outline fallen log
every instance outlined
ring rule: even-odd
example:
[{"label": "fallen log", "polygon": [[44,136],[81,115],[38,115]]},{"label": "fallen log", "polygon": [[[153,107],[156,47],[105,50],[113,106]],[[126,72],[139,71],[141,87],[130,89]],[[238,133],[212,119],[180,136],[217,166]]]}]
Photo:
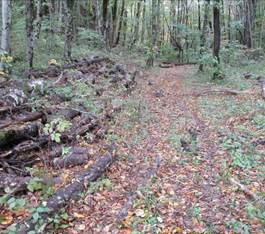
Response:
[{"label": "fallen log", "polygon": [[29,183],[30,177],[22,177],[11,174],[3,173],[5,172],[0,172],[0,193],[2,196],[5,192],[7,190],[11,192],[13,194],[26,190],[27,185],[28,181]]},{"label": "fallen log", "polygon": [[228,95],[233,95],[248,94],[250,93],[249,90],[241,91],[231,89],[227,89],[223,88],[224,89],[210,89],[204,90],[201,92],[194,95],[196,96],[200,96],[209,94],[214,93],[222,93]]},{"label": "fallen log", "polygon": [[[75,199],[85,190],[89,183],[94,181],[98,179],[107,169],[111,165],[114,160],[114,154],[113,156],[114,151],[108,153],[104,156],[98,159],[92,167],[86,172],[79,174],[76,179],[69,184],[64,187],[60,188],[50,199],[48,199],[46,207],[48,208],[48,211],[40,214],[40,215],[43,220],[47,220],[48,217],[52,217],[55,213],[68,204],[70,200]],[[32,230],[35,230],[36,223],[34,223],[32,219],[27,219],[29,220],[24,221],[18,233],[25,234]],[[47,226],[50,223],[46,223]]]},{"label": "fallen log", "polygon": [[21,111],[31,111],[32,109],[32,108],[26,105],[21,105],[23,106],[5,106],[0,108],[0,116],[10,113],[11,114]]},{"label": "fallen log", "polygon": [[134,202],[136,199],[138,195],[139,190],[146,186],[148,182],[152,177],[156,176],[158,170],[161,162],[161,157],[159,156],[157,156],[154,162],[151,170],[145,177],[141,182],[135,192],[130,196],[125,204],[118,214],[116,222],[119,224],[120,223],[124,221],[124,220],[128,215],[129,210],[133,207]]},{"label": "fallen log", "polygon": [[58,77],[62,72],[63,71],[67,69],[71,69],[80,67],[84,66],[88,66],[105,61],[111,61],[107,58],[104,58],[97,57],[93,58],[83,59],[78,61],[74,61],[71,63],[65,64],[61,66],[60,66],[56,64],[50,64],[46,69],[40,70],[30,70],[25,72],[25,75],[28,76],[32,76],[37,78],[44,77]]},{"label": "fallen log", "polygon": [[240,183],[240,182],[233,178],[230,178],[229,180],[231,184],[237,187],[247,195],[253,199],[256,203],[260,203],[261,205],[265,205],[265,203],[264,199],[256,194],[250,190],[244,185]]},{"label": "fallen log", "polygon": [[15,126],[11,128],[5,129],[0,130],[0,148],[3,147],[10,147],[12,144],[21,142],[21,141],[29,139],[33,137],[37,137],[38,135],[39,126],[37,123],[33,123],[33,124],[24,125],[20,126]]},{"label": "fallen log", "polygon": [[75,166],[81,165],[88,161],[89,157],[88,153],[86,148],[77,147],[72,150],[74,151],[69,154],[69,155],[64,157],[56,158],[53,161],[53,165],[54,167],[59,169],[62,168],[67,168]]},{"label": "fallen log", "polygon": [[8,127],[8,126],[22,123],[27,122],[34,121],[39,119],[43,117],[44,115],[44,113],[40,112],[33,112],[35,113],[30,113],[29,115],[21,117],[12,121],[10,121],[6,123],[0,125],[0,129],[2,129]]},{"label": "fallen log", "polygon": [[34,141],[30,140],[31,141],[25,141],[17,145],[12,149],[8,151],[1,154],[0,155],[0,159],[3,158],[8,158],[13,157],[13,158],[19,155],[20,154],[26,154],[33,151],[39,150],[46,146],[48,143],[48,136],[40,136],[39,138]]}]

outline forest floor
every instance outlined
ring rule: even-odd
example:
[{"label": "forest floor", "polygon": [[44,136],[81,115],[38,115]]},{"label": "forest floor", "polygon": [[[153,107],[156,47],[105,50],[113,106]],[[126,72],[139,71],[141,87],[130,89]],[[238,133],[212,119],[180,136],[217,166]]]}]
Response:
[{"label": "forest floor", "polygon": [[181,66],[158,70],[142,74],[143,78],[138,80],[138,86],[127,100],[127,109],[120,114],[113,129],[118,146],[117,152],[119,159],[108,171],[106,175],[111,182],[111,189],[107,190],[102,187],[89,195],[81,202],[71,208],[70,213],[75,214],[80,218],[73,224],[70,233],[138,233],[264,233],[264,196],[265,192],[264,179],[264,139],[264,121],[260,120],[264,113],[264,103],[260,95],[260,88],[253,86],[248,92],[236,95],[208,91],[215,89],[210,85],[199,85],[195,78],[196,70],[195,66]]}]

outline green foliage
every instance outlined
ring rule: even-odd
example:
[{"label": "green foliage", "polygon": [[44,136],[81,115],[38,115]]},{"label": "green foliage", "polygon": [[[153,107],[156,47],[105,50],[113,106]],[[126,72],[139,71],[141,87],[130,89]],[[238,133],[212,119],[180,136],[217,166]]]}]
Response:
[{"label": "green foliage", "polygon": [[0,205],[7,205],[10,210],[14,211],[19,210],[25,208],[25,207],[27,203],[26,199],[18,199],[14,197],[10,197],[10,194],[6,194],[1,197],[0,198]]},{"label": "green foliage", "polygon": [[263,130],[265,131],[265,116],[260,114],[256,116],[253,118],[253,120],[258,129]]},{"label": "green foliage", "polygon": [[48,197],[54,193],[53,184],[53,183],[48,181],[44,181],[44,178],[40,178],[34,177],[28,182],[27,187],[27,188],[30,192],[41,191],[43,198],[47,198]]},{"label": "green foliage", "polygon": [[13,57],[9,56],[9,54],[4,51],[0,50],[0,75],[9,74],[11,71],[13,59]]},{"label": "green foliage", "polygon": [[44,133],[50,136],[52,141],[56,141],[54,142],[59,143],[61,142],[61,133],[62,133],[67,130],[71,127],[71,122],[67,121],[68,120],[58,119],[54,119],[56,120],[52,120],[51,123],[47,123],[43,129]]},{"label": "green foliage", "polygon": [[90,183],[89,190],[88,188],[88,193],[92,194],[104,189],[106,189],[110,191],[112,188],[112,183],[109,179],[105,178],[106,179],[102,179],[98,181]]},{"label": "green foliage", "polygon": [[79,34],[78,43],[88,45],[89,48],[101,48],[101,49],[105,47],[104,39],[101,35],[94,31],[90,29],[86,28],[79,28]]},{"label": "green foliage", "polygon": [[249,226],[246,224],[242,222],[232,219],[232,220],[227,223],[227,226],[232,229],[234,229],[232,230],[236,233],[248,234],[250,233]]}]

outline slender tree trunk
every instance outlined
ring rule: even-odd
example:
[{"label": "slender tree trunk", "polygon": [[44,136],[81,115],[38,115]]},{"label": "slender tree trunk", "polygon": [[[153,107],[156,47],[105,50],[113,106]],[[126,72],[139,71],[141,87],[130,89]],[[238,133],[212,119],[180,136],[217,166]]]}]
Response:
[{"label": "slender tree trunk", "polygon": [[[201,49],[200,47],[200,55],[202,56],[203,53],[205,49],[207,34],[208,28],[207,30],[208,26],[208,20],[209,22],[208,16],[209,10],[210,0],[206,0],[204,4],[204,11],[203,26],[201,34],[200,45]],[[203,65],[202,62],[199,66],[199,71],[203,71]]]},{"label": "slender tree trunk", "polygon": [[33,68],[33,64],[34,48],[34,29],[33,25],[34,19],[34,0],[26,0],[26,26],[27,44],[27,59],[30,68]]},{"label": "slender tree trunk", "polygon": [[229,2],[228,7],[228,39],[231,44],[232,39],[231,32],[231,5]]},{"label": "slender tree trunk", "polygon": [[176,0],[171,0],[170,13],[171,22],[172,28],[172,36],[170,40],[172,45],[173,45],[176,38],[177,31],[176,28],[177,30],[176,26],[177,22],[176,13]]},{"label": "slender tree trunk", "polygon": [[141,0],[138,0],[136,6],[135,18],[134,23],[134,38],[132,44],[135,44],[139,39],[139,32],[140,16],[141,4]]},{"label": "slender tree trunk", "polygon": [[1,49],[7,52],[9,52],[9,37],[10,19],[9,15],[10,7],[10,0],[2,0],[2,32],[1,45]]},{"label": "slender tree trunk", "polygon": [[146,22],[145,24],[146,20],[145,18],[146,16],[146,0],[143,0],[143,7],[142,18],[142,22],[141,37],[141,42],[143,43],[145,39],[145,34]]},{"label": "slender tree trunk", "polygon": [[103,5],[102,3],[103,10],[102,8],[103,12],[103,35],[105,42],[106,49],[109,49],[110,47],[110,34],[109,25],[110,27],[109,22],[109,0],[103,0]]},{"label": "slender tree trunk", "polygon": [[220,20],[220,0],[216,0],[214,1],[213,12],[213,16],[214,26],[213,24],[214,30],[214,41],[213,52],[213,56],[220,62],[219,54],[221,42],[221,37]]},{"label": "slender tree trunk", "polygon": [[73,10],[74,2],[71,0],[66,0],[64,4],[65,6],[65,24],[66,22],[65,31],[65,36],[64,55],[64,59],[68,60],[71,59],[72,51],[72,45],[74,37],[73,26],[73,18],[72,13],[73,15]]},{"label": "slender tree trunk", "polygon": [[120,16],[119,25],[117,31],[117,38],[116,36],[115,46],[119,44],[121,32],[124,19],[125,2],[125,1],[126,0],[122,0],[122,3]]},{"label": "slender tree trunk", "polygon": [[127,23],[128,13],[126,9],[124,13],[123,26],[123,46],[127,45],[126,44],[127,36]]},{"label": "slender tree trunk", "polygon": [[152,45],[155,46],[157,41],[156,38],[157,40],[157,23],[156,18],[157,20],[156,16],[157,10],[156,12],[157,0],[152,0],[152,15],[151,19],[152,31]]},{"label": "slender tree trunk", "polygon": [[252,0],[245,0],[245,4],[244,2],[245,8],[245,14],[244,31],[244,44],[249,48],[253,47],[252,46],[252,23],[253,11]]},{"label": "slender tree trunk", "polygon": [[93,4],[92,8],[93,6],[94,22],[95,32],[96,30],[99,34],[100,30],[100,14],[99,5],[99,1],[97,0],[93,0]]},{"label": "slender tree trunk", "polygon": [[41,11],[42,5],[42,0],[38,0],[37,5],[36,17],[35,28],[34,43],[35,45],[36,40],[40,38],[39,37],[41,29],[41,25],[42,15]]},{"label": "slender tree trunk", "polygon": [[201,31],[201,13],[200,4],[200,0],[198,0],[198,30]]},{"label": "slender tree trunk", "polygon": [[114,0],[114,2],[112,8],[112,25],[111,40],[111,45],[114,46],[115,42],[116,35],[117,29],[117,14],[118,0]]}]

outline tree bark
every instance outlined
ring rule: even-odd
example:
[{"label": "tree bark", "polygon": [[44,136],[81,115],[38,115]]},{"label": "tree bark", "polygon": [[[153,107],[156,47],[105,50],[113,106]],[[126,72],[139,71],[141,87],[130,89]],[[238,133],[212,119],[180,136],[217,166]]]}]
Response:
[{"label": "tree bark", "polygon": [[33,68],[33,64],[34,48],[34,29],[33,25],[34,19],[34,0],[26,0],[26,25],[27,43],[27,59],[30,68]]},{"label": "tree bark", "polygon": [[1,49],[7,52],[8,54],[9,50],[9,35],[10,19],[9,15],[10,7],[10,0],[2,0],[2,32],[1,45]]},{"label": "tree bark", "polygon": [[117,30],[117,14],[118,0],[114,0],[114,2],[112,8],[112,25],[111,40],[111,46],[113,47],[115,43],[115,41]]},{"label": "tree bark", "polygon": [[244,44],[249,48],[253,47],[252,46],[252,24],[253,18],[252,20],[253,14],[253,9],[252,0],[245,0],[244,4],[245,14],[244,31]]},{"label": "tree bark", "polygon": [[[207,32],[209,18],[208,20],[208,14],[209,10],[210,0],[206,0],[204,4],[204,13],[203,26],[201,34],[200,45],[201,49],[200,47],[200,55],[202,56],[204,49],[204,48],[206,44]],[[199,66],[199,71],[203,71],[203,65],[202,62]]]},{"label": "tree bark", "polygon": [[220,0],[215,0],[213,8],[213,16],[214,26],[213,24],[214,30],[214,44],[213,51],[213,55],[217,60],[219,64],[220,61],[219,54],[221,42],[221,37],[220,20]]},{"label": "tree bark", "polygon": [[125,0],[122,0],[122,3],[120,16],[119,25],[117,31],[117,37],[115,42],[115,46],[119,44],[121,32],[124,18],[125,2]]},{"label": "tree bark", "polygon": [[64,59],[68,60],[71,59],[72,51],[72,43],[74,38],[73,31],[73,14],[72,16],[74,3],[72,0],[67,0],[64,2],[65,10],[65,24],[66,22],[65,31],[65,36],[64,55]]},{"label": "tree bark", "polygon": [[157,41],[157,17],[156,15],[157,11],[156,6],[157,8],[157,0],[152,0],[152,15],[151,19],[152,31],[152,45],[155,46]]},{"label": "tree bark", "polygon": [[94,26],[95,32],[96,30],[99,34],[100,30],[100,14],[99,5],[99,1],[97,0],[93,0],[93,4],[94,20]]},{"label": "tree bark", "polygon": [[110,35],[109,28],[109,0],[103,0],[103,4],[102,5],[103,9],[101,10],[103,10],[102,15],[103,13],[103,35],[105,43],[106,49],[109,49],[110,47],[110,38],[108,37],[110,37],[109,33]]}]

